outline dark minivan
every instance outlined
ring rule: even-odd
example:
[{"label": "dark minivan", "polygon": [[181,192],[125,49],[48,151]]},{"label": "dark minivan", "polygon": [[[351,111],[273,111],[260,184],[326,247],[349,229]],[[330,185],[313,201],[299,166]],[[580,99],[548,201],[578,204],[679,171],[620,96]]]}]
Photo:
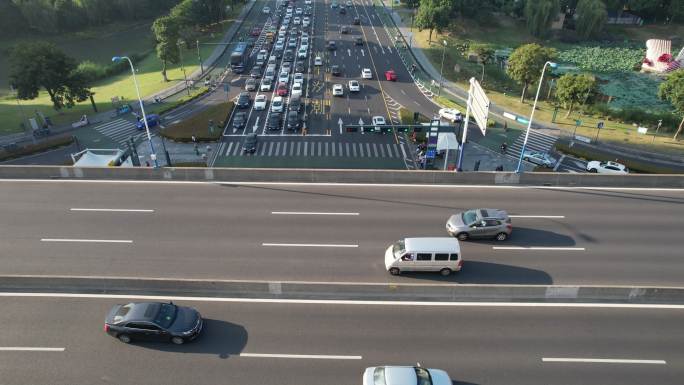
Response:
[{"label": "dark minivan", "polygon": [[104,331],[114,337],[118,338],[121,342],[128,343],[133,340],[150,341],[169,341],[178,345],[194,339],[200,334],[203,326],[203,321],[199,312],[193,308],[175,305],[171,302],[167,303],[151,302],[142,302],[115,305],[109,312],[105,320]]}]

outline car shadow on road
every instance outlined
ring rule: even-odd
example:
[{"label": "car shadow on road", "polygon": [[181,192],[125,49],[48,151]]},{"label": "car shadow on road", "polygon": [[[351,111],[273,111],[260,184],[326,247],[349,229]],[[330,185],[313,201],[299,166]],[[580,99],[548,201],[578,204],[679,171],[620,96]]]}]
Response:
[{"label": "car shadow on road", "polygon": [[553,284],[553,280],[549,274],[540,270],[506,264],[469,260],[465,260],[461,271],[445,277],[435,273],[431,273],[406,272],[401,274],[401,277],[419,280],[428,280],[443,283],[482,284],[516,284],[539,285],[548,285]]},{"label": "car shadow on road", "polygon": [[478,385],[480,384],[470,382],[462,381],[460,381],[452,380],[452,385]]},{"label": "car shadow on road", "polygon": [[507,240],[502,242],[491,239],[476,240],[472,242],[481,243],[499,247],[561,247],[576,246],[576,241],[572,237],[554,232],[540,229],[523,227],[514,227],[512,234]]},{"label": "car shadow on road", "polygon": [[175,353],[204,354],[214,355],[224,359],[238,355],[242,352],[247,342],[248,336],[246,329],[240,325],[221,320],[205,318],[203,329],[200,335],[193,341],[188,342],[182,345],[175,345],[171,343],[153,342],[136,342],[131,344],[143,348]]}]

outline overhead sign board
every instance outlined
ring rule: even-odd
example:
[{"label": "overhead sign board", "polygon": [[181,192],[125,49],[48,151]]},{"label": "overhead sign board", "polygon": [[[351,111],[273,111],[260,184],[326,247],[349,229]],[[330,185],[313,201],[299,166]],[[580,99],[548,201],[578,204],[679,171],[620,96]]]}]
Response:
[{"label": "overhead sign board", "polygon": [[477,80],[474,78],[470,78],[471,88],[471,111],[484,137],[486,131],[490,102],[484,91]]}]

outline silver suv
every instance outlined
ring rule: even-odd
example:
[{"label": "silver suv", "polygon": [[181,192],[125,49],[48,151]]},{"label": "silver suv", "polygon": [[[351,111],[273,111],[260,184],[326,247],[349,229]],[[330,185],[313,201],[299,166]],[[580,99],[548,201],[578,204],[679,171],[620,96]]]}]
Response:
[{"label": "silver suv", "polygon": [[472,238],[493,238],[499,241],[504,241],[509,237],[512,231],[512,226],[511,221],[506,211],[497,209],[491,209],[481,208],[467,211],[453,215],[449,218],[446,224],[446,229],[449,234],[456,237],[462,241]]}]

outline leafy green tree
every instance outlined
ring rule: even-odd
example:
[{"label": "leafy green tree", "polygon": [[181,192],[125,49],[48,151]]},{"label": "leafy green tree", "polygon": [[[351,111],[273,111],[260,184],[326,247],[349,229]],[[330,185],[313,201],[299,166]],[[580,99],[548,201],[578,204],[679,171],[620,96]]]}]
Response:
[{"label": "leafy green tree", "polygon": [[671,0],[669,10],[670,18],[671,16],[670,22],[674,22],[676,21],[681,23],[684,19],[684,0]]},{"label": "leafy green tree", "polygon": [[541,74],[542,69],[546,61],[552,60],[556,55],[556,51],[552,48],[543,47],[535,43],[520,46],[512,52],[509,58],[507,72],[508,76],[523,86],[520,102],[524,102],[527,90],[530,84],[534,84],[538,79]]},{"label": "leafy green tree", "polygon": [[474,52],[477,56],[478,62],[482,67],[481,83],[484,79],[485,69],[485,64],[492,62],[494,58],[495,52],[493,49],[485,46],[479,46],[474,49]]},{"label": "leafy green tree", "polygon": [[670,102],[674,109],[675,113],[680,114],[682,119],[673,138],[676,140],[684,127],[684,69],[679,69],[668,76],[666,80],[659,87],[658,95],[660,99]]},{"label": "leafy green tree", "polygon": [[405,3],[407,8],[414,9],[418,7],[420,3],[420,1],[418,0],[406,0],[406,2]]},{"label": "leafy green tree", "polygon": [[571,114],[575,106],[575,105],[586,102],[595,94],[597,85],[596,79],[592,76],[588,74],[565,74],[558,79],[556,89],[556,97],[567,111],[566,118]]},{"label": "leafy green tree", "polygon": [[0,0],[0,36],[9,36],[18,34],[27,30],[27,23],[19,8],[10,0]]},{"label": "leafy green tree", "polygon": [[166,73],[168,64],[170,63],[177,64],[180,60],[180,55],[178,43],[179,33],[178,23],[177,20],[170,16],[164,16],[155,20],[152,27],[157,43],[156,48],[157,57],[162,61],[162,69],[161,73],[165,82],[169,81]]},{"label": "leafy green tree", "polygon": [[450,12],[446,4],[441,2],[449,0],[421,0],[414,23],[420,32],[425,29],[429,29],[429,43],[431,43],[431,38],[434,30],[441,31],[446,28],[450,20],[449,14]]},{"label": "leafy green tree", "polygon": [[585,39],[594,36],[603,29],[608,17],[606,7],[602,0],[579,0],[576,10],[577,20],[575,25],[578,35]]},{"label": "leafy green tree", "polygon": [[19,99],[28,100],[37,98],[42,87],[49,95],[55,110],[59,110],[64,107],[72,107],[77,102],[84,101],[92,94],[86,83],[86,79],[77,72],[77,64],[76,60],[66,55],[53,44],[44,42],[28,42],[15,45],[9,51],[9,74],[10,84],[17,89]]},{"label": "leafy green tree", "polygon": [[552,23],[557,17],[560,10],[559,0],[532,0],[526,2],[525,9],[525,14],[528,30],[533,36],[540,37],[544,37],[548,32]]}]

